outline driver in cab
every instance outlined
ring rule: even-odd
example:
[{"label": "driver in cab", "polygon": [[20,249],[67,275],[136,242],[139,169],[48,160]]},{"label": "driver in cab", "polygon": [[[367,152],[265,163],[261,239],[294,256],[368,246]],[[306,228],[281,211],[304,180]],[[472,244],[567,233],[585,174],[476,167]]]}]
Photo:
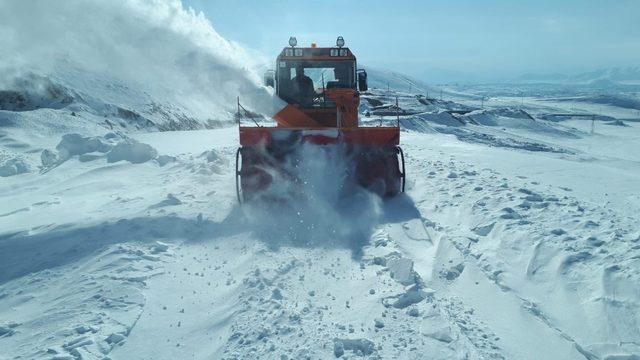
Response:
[{"label": "driver in cab", "polygon": [[305,75],[303,66],[298,65],[296,68],[296,76],[292,79],[293,85],[294,94],[297,94],[298,99],[301,106],[306,107],[311,107],[315,94],[314,86],[312,79]]}]

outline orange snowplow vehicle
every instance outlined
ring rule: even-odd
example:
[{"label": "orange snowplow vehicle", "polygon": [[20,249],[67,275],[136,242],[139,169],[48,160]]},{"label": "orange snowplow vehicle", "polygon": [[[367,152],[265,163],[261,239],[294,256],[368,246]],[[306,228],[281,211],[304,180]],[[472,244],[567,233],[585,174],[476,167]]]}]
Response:
[{"label": "orange snowplow vehicle", "polygon": [[337,145],[344,147],[344,156],[349,159],[349,172],[357,184],[374,192],[383,197],[394,196],[405,190],[404,154],[399,146],[400,130],[399,125],[367,127],[359,125],[360,92],[368,91],[367,72],[357,69],[356,58],[349,48],[344,47],[344,38],[338,37],[335,47],[297,47],[297,41],[293,36],[289,42],[290,47],[285,47],[276,59],[276,71],[269,71],[265,77],[265,85],[274,87],[276,95],[287,105],[273,116],[278,126],[242,126],[239,120],[239,137],[241,146],[236,153],[236,190],[240,202],[253,199],[270,186],[274,180],[274,171],[285,171],[281,166],[300,144],[313,144],[319,146]]}]

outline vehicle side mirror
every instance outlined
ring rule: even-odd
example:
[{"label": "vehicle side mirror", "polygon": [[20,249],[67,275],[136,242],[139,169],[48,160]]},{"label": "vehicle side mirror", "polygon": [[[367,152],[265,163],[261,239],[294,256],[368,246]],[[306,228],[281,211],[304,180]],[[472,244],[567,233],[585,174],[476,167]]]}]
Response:
[{"label": "vehicle side mirror", "polygon": [[364,92],[368,90],[367,75],[366,71],[362,69],[358,70],[357,75],[358,85],[359,91]]},{"label": "vehicle side mirror", "polygon": [[264,75],[263,82],[264,80],[264,85],[268,87],[275,87],[275,72],[272,70],[267,70]]}]

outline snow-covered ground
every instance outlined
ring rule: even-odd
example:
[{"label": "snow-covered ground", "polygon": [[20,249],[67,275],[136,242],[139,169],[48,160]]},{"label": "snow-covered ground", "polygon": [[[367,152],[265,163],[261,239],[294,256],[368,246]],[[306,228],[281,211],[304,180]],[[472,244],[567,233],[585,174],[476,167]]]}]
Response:
[{"label": "snow-covered ground", "polygon": [[320,215],[346,217],[347,230],[333,234],[313,228],[327,221],[301,216],[310,223],[299,228],[294,213],[266,211],[236,204],[233,167],[238,132],[235,126],[212,130],[116,134],[103,127],[92,134],[41,137],[18,124],[2,127],[2,148],[29,159],[34,154],[50,160],[25,173],[2,178],[0,213],[0,348],[5,358],[228,358],[325,358],[353,355],[384,358],[452,358],[563,359],[628,358],[639,354],[640,234],[638,227],[640,160],[637,148],[640,128],[636,122],[624,127],[599,124],[591,135],[591,121],[574,120],[561,123],[510,117],[471,112],[476,121],[457,127],[428,120],[446,113],[428,113],[402,118],[403,123],[424,122],[422,130],[407,130],[401,135],[409,174],[408,194],[385,202],[365,195],[351,207],[337,206]]},{"label": "snow-covered ground", "polygon": [[[360,189],[343,199],[335,196],[330,164],[314,158],[309,198],[286,204],[237,204],[235,189],[235,157],[239,132],[230,122],[239,90],[249,109],[262,112],[276,101],[243,66],[243,52],[219,37],[202,16],[183,10],[179,2],[159,0],[150,4],[127,0],[128,12],[154,9],[151,24],[136,23],[142,30],[173,24],[146,47],[173,58],[170,64],[186,60],[164,46],[178,41],[192,56],[197,71],[211,72],[212,78],[197,84],[197,103],[179,100],[189,86],[179,82],[175,92],[165,92],[173,77],[144,87],[139,80],[176,71],[188,78],[190,68],[156,63],[147,70],[144,59],[136,57],[136,70],[150,72],[129,79],[120,72],[98,71],[78,63],[83,51],[54,66],[2,73],[0,93],[0,359],[324,359],[328,358],[413,359],[639,359],[640,353],[640,122],[634,122],[634,110],[613,101],[605,106],[582,96],[492,96],[481,105],[477,93],[446,89],[440,101],[437,89],[396,73],[379,70],[370,72],[372,88],[361,100],[362,125],[397,122],[394,112],[400,112],[401,144],[407,157],[407,193],[386,201]],[[593,118],[549,118],[547,114],[594,113]],[[118,13],[118,9],[91,1],[87,5]],[[129,58],[115,56],[115,64]]]}]

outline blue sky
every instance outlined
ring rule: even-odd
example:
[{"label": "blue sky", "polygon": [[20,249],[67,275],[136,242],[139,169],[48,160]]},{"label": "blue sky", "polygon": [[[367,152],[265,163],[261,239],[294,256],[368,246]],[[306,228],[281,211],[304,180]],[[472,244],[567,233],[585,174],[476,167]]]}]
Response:
[{"label": "blue sky", "polygon": [[182,0],[187,5],[204,12],[221,35],[273,58],[285,46],[290,35],[296,35],[301,45],[316,42],[319,46],[335,44],[336,35],[342,35],[363,64],[400,71],[433,82],[463,79],[481,81],[503,79],[531,72],[545,73],[549,72],[574,73],[612,66],[640,66],[640,0],[594,1],[590,0],[540,1],[499,0],[428,1],[408,0],[384,1],[378,0],[360,1],[338,0],[312,1],[268,0]]}]

